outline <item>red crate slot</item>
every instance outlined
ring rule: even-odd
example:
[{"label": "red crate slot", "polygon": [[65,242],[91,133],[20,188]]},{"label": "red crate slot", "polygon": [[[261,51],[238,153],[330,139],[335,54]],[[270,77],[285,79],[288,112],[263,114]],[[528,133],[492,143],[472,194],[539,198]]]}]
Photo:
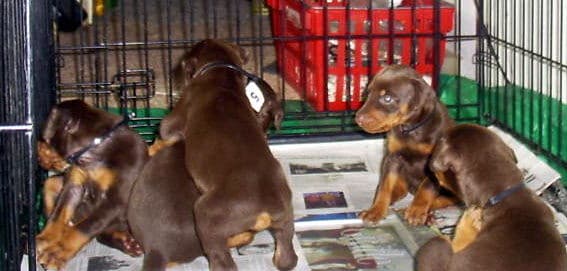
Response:
[{"label": "red crate slot", "polygon": [[[373,6],[371,10],[366,6],[369,0],[332,0],[266,0],[271,10],[272,32],[276,39],[275,43],[278,68],[285,81],[298,91],[300,95],[318,111],[339,111],[348,109],[357,110],[362,104],[362,93],[371,75],[375,74],[385,65],[390,63],[399,64],[410,64],[412,60],[411,48],[415,48],[415,69],[422,74],[433,75],[434,56],[435,12],[432,0],[404,0],[399,7],[393,9]],[[439,31],[442,36],[452,30],[453,26],[454,5],[441,1],[439,5]],[[439,64],[443,63],[445,52],[445,39],[439,39]],[[350,93],[346,90],[350,81]],[[350,40],[344,37],[350,34]],[[347,25],[347,17],[351,23]]]}]

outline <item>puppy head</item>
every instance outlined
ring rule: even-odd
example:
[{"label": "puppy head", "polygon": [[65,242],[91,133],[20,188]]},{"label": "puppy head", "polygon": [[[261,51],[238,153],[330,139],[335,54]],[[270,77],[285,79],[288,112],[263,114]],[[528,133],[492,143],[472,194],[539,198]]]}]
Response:
[{"label": "puppy head", "polygon": [[99,136],[112,127],[119,117],[91,107],[81,100],[68,100],[54,106],[51,110],[43,130],[41,139],[55,150],[60,156],[65,157],[77,151],[91,143],[96,136]]},{"label": "puppy head", "polygon": [[438,176],[441,174],[445,177],[439,178],[440,185],[455,193],[469,206],[483,206],[490,198],[508,187],[522,181],[522,173],[516,165],[517,160],[512,149],[505,144],[500,138],[485,127],[471,124],[463,124],[450,129],[446,136],[438,141],[433,151],[429,165],[431,170]]},{"label": "puppy head", "polygon": [[248,61],[248,52],[239,46],[235,44],[216,39],[206,39],[195,44],[181,57],[178,63],[173,70],[173,74],[172,75],[177,88],[180,88],[188,84],[188,81],[193,77],[200,67],[208,63],[218,61],[236,65],[239,66],[245,65]]},{"label": "puppy head", "polygon": [[377,133],[386,132],[397,126],[419,118],[425,115],[424,112],[430,112],[435,105],[436,101],[435,91],[427,84],[417,72],[408,66],[398,65],[393,65],[385,68],[372,79],[367,89],[367,98],[364,104],[358,111],[355,118],[357,124],[367,132],[372,133]]}]

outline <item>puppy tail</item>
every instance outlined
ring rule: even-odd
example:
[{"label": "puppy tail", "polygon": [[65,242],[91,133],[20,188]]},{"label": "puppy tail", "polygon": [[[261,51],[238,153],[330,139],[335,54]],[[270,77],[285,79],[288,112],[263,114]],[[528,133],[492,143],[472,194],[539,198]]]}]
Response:
[{"label": "puppy tail", "polygon": [[419,249],[416,255],[416,271],[443,271],[448,270],[449,264],[453,253],[450,241],[445,238],[441,237],[435,237],[429,241]]}]

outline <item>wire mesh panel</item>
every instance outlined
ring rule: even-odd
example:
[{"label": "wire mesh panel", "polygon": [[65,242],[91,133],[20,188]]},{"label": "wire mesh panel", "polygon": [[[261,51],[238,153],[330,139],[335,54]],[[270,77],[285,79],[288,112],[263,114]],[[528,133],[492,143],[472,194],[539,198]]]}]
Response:
[{"label": "wire mesh panel", "polygon": [[41,179],[41,174],[37,169],[35,143],[39,129],[38,124],[42,123],[55,99],[54,57],[51,26],[51,7],[46,1],[22,0],[0,2],[0,35],[2,40],[1,51],[2,65],[0,65],[1,82],[0,115],[0,258],[0,270],[19,270],[23,254],[29,254],[29,268],[35,268],[35,249],[34,240],[37,229],[36,183]]},{"label": "wire mesh panel", "polygon": [[567,30],[566,7],[563,0],[546,0],[537,2],[505,1],[488,0],[483,2],[484,20],[483,30],[487,35],[485,46],[487,53],[483,59],[485,69],[482,82],[484,91],[483,109],[488,119],[513,132],[535,148],[563,165],[567,165],[567,131],[564,127],[567,116],[565,105],[567,98],[567,49],[565,45],[565,31]]},{"label": "wire mesh panel", "polygon": [[[376,0],[370,1],[257,0],[241,1],[232,0],[214,1],[208,0],[194,1],[172,0],[164,1],[125,0],[116,2],[108,1],[86,19],[82,28],[72,32],[59,31],[57,37],[58,86],[60,99],[81,98],[95,105],[120,114],[128,114],[132,120],[130,124],[151,141],[161,117],[169,111],[180,94],[174,87],[170,73],[180,55],[194,43],[206,38],[219,38],[238,43],[250,52],[251,60],[245,67],[248,71],[258,74],[272,86],[284,101],[286,117],[280,132],[271,131],[272,137],[318,134],[341,134],[359,131],[353,121],[353,114],[364,98],[364,89],[369,80],[383,65],[401,63],[411,65],[423,73],[433,78],[433,82],[447,98],[458,117],[464,120],[478,120],[475,71],[469,73],[473,77],[464,81],[455,65],[442,75],[442,64],[448,59],[455,63],[461,62],[455,55],[461,50],[453,45],[461,41],[461,2]],[[471,97],[467,102],[453,94],[463,87],[463,81],[470,85]],[[472,30],[468,38],[472,40],[478,38]],[[476,14],[468,20],[475,22]]]}]

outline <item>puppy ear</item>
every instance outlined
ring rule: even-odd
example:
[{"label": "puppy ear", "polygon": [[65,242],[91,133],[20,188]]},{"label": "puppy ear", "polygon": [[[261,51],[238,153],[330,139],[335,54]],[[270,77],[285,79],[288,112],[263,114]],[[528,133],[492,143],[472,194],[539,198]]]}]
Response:
[{"label": "puppy ear", "polygon": [[42,132],[42,139],[47,143],[51,142],[50,141],[54,136],[56,132],[58,119],[60,115],[60,111],[56,106],[51,109]]}]

